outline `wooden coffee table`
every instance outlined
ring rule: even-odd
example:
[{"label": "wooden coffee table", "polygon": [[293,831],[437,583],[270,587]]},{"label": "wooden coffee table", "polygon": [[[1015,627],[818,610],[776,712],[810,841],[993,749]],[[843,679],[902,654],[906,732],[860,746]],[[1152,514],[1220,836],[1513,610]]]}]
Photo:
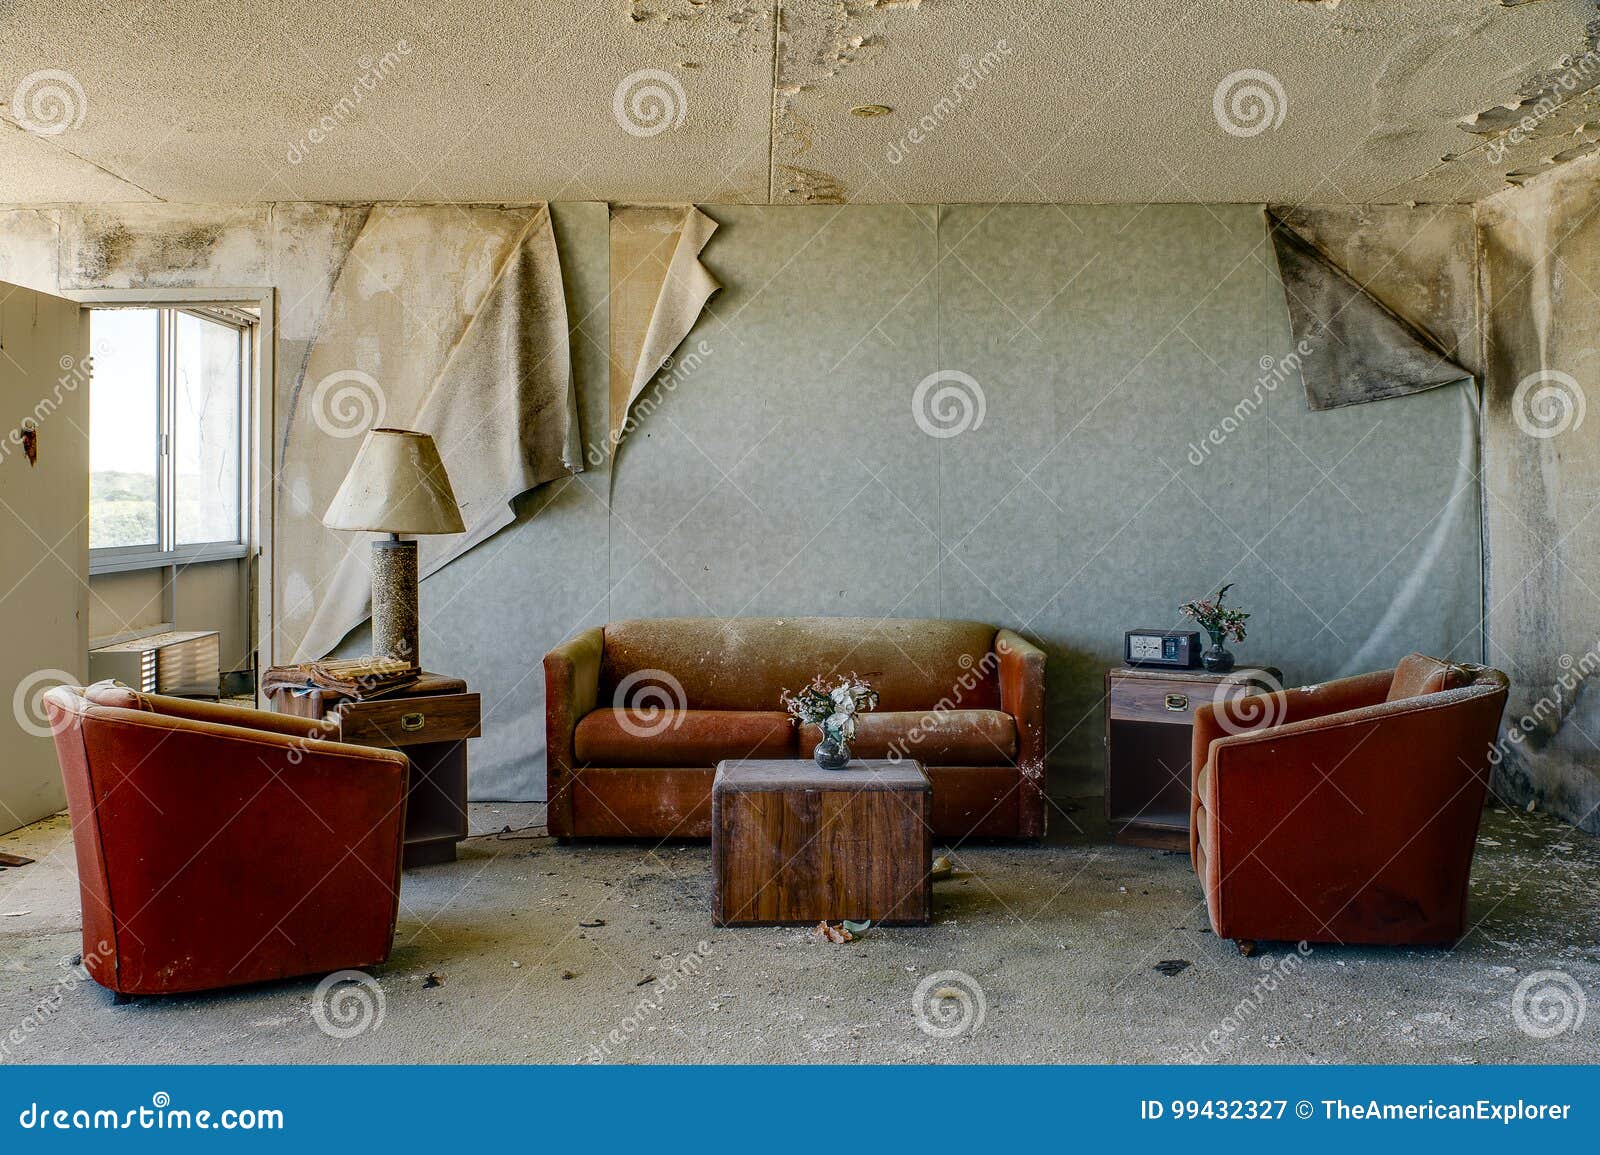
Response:
[{"label": "wooden coffee table", "polygon": [[712,792],[713,914],[717,926],[785,925],[847,920],[904,925],[927,924],[931,915],[931,786],[922,766],[914,761],[860,760],[837,772],[821,769],[812,760],[725,760],[717,766]]}]

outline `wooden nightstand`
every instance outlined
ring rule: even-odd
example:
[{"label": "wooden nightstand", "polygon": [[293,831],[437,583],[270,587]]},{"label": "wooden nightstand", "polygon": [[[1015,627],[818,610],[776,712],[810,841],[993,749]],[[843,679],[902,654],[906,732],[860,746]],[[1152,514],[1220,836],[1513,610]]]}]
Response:
[{"label": "wooden nightstand", "polygon": [[1131,667],[1111,669],[1106,676],[1106,766],[1105,811],[1115,841],[1122,844],[1187,851],[1189,846],[1193,709],[1216,700],[1220,691],[1226,697],[1281,688],[1281,673],[1272,667],[1240,667],[1224,675],[1199,670],[1189,671]]},{"label": "wooden nightstand", "polygon": [[481,707],[479,694],[467,692],[464,680],[424,672],[418,682],[405,690],[366,701],[315,691],[301,696],[284,689],[272,695],[273,707],[279,712],[320,719],[335,712],[340,726],[328,735],[329,739],[404,751],[410,760],[404,839],[403,865],[408,868],[455,860],[457,843],[468,835],[466,741],[481,735]]}]

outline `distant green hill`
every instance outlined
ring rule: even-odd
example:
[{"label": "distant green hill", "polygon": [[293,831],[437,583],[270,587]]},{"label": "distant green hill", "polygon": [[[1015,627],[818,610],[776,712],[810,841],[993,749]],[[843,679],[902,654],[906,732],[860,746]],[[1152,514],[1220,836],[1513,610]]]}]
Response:
[{"label": "distant green hill", "polygon": [[97,548],[153,544],[156,540],[157,508],[157,486],[155,474],[118,471],[97,471],[91,473],[90,502],[90,547]]}]

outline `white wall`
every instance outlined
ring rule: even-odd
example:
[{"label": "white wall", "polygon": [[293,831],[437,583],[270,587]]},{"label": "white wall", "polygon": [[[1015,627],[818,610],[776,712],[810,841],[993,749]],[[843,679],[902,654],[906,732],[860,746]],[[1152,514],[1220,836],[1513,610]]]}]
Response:
[{"label": "white wall", "polygon": [[[183,565],[177,572],[175,593],[176,629],[214,629],[220,632],[220,667],[224,672],[246,667],[249,657],[249,562],[244,558]],[[150,630],[166,621],[164,592],[167,570],[159,568],[101,574],[90,578],[89,631],[91,642],[132,632]]]},{"label": "white wall", "polygon": [[[725,286],[686,343],[711,349],[624,444],[614,474],[590,472],[522,498],[518,522],[423,584],[423,647],[430,667],[467,677],[485,699],[485,736],[473,745],[473,792],[478,798],[537,797],[544,787],[542,653],[577,627],[618,617],[691,613],[860,613],[973,617],[1022,628],[1048,647],[1054,790],[1078,794],[1100,788],[1101,682],[1129,626],[1177,626],[1176,605],[1230,580],[1254,619],[1240,660],[1278,664],[1291,683],[1383,666],[1412,648],[1476,660],[1481,597],[1475,415],[1469,390],[1452,388],[1329,413],[1309,414],[1295,384],[1279,389],[1197,466],[1188,447],[1224,421],[1292,342],[1260,211],[1247,205],[1045,206],[710,206],[720,225],[703,258]],[[287,420],[363,206],[153,206],[0,211],[0,255],[52,288],[277,285],[279,302],[277,414]],[[603,438],[606,395],[608,253],[605,205],[568,203],[553,209],[586,438]],[[1374,213],[1394,228],[1352,233],[1379,269],[1414,266],[1422,284],[1469,282],[1471,215],[1424,208]],[[335,304],[371,324],[364,342],[422,341],[401,296],[408,285],[426,284],[428,302],[472,301],[476,283],[418,252],[395,251],[354,281],[362,293]],[[925,435],[910,408],[918,381],[939,368],[970,373],[986,397],[984,424],[948,440]],[[1384,237],[1409,238],[1408,214],[1463,242],[1418,256]],[[436,206],[440,230],[463,228],[458,206]],[[332,495],[301,494],[308,510]]]},{"label": "white wall", "polygon": [[[88,377],[79,367],[89,351],[87,317],[76,304],[0,281],[0,447],[0,702],[11,707],[0,711],[0,833],[53,813],[66,805],[60,775],[39,696],[52,685],[81,680],[85,672],[87,631]],[[37,426],[37,459],[32,465],[12,436],[27,418]]]}]

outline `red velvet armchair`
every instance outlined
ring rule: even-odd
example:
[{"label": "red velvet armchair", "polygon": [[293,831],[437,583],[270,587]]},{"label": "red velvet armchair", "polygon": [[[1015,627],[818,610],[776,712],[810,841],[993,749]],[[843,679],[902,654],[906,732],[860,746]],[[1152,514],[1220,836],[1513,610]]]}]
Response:
[{"label": "red velvet armchair", "polygon": [[1246,947],[1257,940],[1384,944],[1451,944],[1463,934],[1470,867],[1488,782],[1489,758],[1509,690],[1506,675],[1486,667],[1453,665],[1412,653],[1391,670],[1205,706],[1195,711],[1190,849],[1215,932]]},{"label": "red velvet armchair", "polygon": [[45,696],[69,803],[82,899],[83,964],[92,978],[121,996],[177,993],[374,965],[389,955],[397,913],[407,761],[403,754],[322,740],[320,722],[278,714],[137,693],[110,682],[85,688],[58,687]]}]

